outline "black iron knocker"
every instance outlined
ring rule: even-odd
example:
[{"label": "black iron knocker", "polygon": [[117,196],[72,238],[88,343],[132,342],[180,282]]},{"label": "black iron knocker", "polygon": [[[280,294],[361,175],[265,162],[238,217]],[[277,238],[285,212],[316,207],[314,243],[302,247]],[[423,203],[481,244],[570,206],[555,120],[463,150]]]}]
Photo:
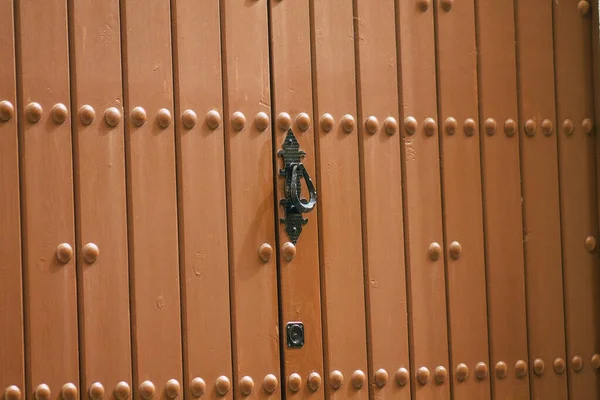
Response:
[{"label": "black iron knocker", "polygon": [[[282,157],[284,162],[284,168],[280,170],[280,175],[285,177],[285,198],[280,201],[285,211],[285,218],[281,218],[280,222],[285,224],[287,233],[292,243],[296,244],[302,230],[302,226],[309,222],[301,214],[311,212],[315,208],[317,201],[317,193],[314,185],[306,169],[302,163],[302,159],[307,154],[299,148],[299,144],[290,128],[282,146],[283,149],[278,151],[278,155]],[[309,199],[301,199],[301,179],[304,179],[309,195]]]}]

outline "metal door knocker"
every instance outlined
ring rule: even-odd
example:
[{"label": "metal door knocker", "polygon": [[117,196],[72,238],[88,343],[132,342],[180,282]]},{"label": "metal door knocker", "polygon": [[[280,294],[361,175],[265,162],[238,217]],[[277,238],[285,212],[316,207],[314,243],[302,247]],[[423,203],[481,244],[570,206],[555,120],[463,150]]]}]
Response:
[{"label": "metal door knocker", "polygon": [[[285,177],[285,198],[280,201],[285,211],[285,218],[281,218],[280,222],[285,224],[288,235],[292,243],[296,244],[302,230],[302,226],[309,222],[301,214],[311,212],[315,208],[317,201],[317,195],[315,187],[306,169],[301,161],[306,154],[304,151],[300,150],[300,146],[291,129],[288,129],[286,137],[282,146],[283,149],[278,151],[278,155],[282,157],[284,161],[284,168],[279,171],[281,176]],[[309,193],[309,199],[301,199],[301,179],[303,178]]]}]

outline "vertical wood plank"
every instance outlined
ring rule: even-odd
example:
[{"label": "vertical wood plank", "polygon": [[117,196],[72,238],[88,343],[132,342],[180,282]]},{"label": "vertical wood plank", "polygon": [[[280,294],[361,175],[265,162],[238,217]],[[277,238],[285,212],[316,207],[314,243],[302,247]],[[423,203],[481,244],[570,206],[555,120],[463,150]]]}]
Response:
[{"label": "vertical wood plank", "polygon": [[124,65],[123,69],[126,117],[125,133],[126,137],[130,275],[131,283],[134,398],[139,399],[152,394],[157,398],[170,398],[181,390],[182,369],[177,212],[174,129],[172,124],[173,94],[171,48],[170,2],[165,0],[150,4],[142,0],[121,1]]},{"label": "vertical wood plank", "polygon": [[[432,372],[438,367],[449,368],[446,302],[446,285],[444,269],[445,255],[443,251],[441,189],[440,180],[438,131],[436,122],[437,116],[436,59],[434,29],[434,11],[429,2],[409,1],[398,0],[396,4],[399,58],[401,74],[402,117],[405,122],[403,130],[403,156],[405,176],[404,199],[406,218],[406,240],[408,244],[408,287],[410,299],[411,342],[412,364],[410,370],[414,378],[417,369],[426,368]],[[412,389],[416,399],[450,399],[450,385],[447,380],[445,384],[413,384]],[[414,121],[421,127],[414,132],[404,129]],[[425,122],[429,125],[431,135],[425,134],[422,127]]]},{"label": "vertical wood plank", "polygon": [[488,341],[481,188],[479,136],[478,131],[477,64],[475,43],[474,2],[439,0],[436,4],[439,112],[439,120],[444,121],[441,141],[444,215],[446,248],[448,252],[447,273],[449,329],[452,368],[458,368],[459,364],[465,364],[472,374],[462,381],[457,379],[453,382],[454,397],[486,399],[490,396],[489,378],[480,363],[488,364]]},{"label": "vertical wood plank", "polygon": [[375,5],[369,0],[356,0],[354,4],[358,106],[358,123],[363,231],[363,245],[365,268],[365,288],[366,292],[368,364],[371,397],[384,398],[411,399],[410,384],[401,385],[394,379],[398,370],[409,368],[408,340],[408,323],[406,293],[406,275],[404,245],[401,155],[398,127],[398,94],[394,0],[381,0]]},{"label": "vertical wood plank", "polygon": [[588,2],[565,2],[553,3],[556,98],[556,110],[559,127],[558,142],[558,155],[559,165],[565,310],[569,389],[569,396],[574,399],[600,397],[600,390],[594,365],[599,366],[600,339],[600,291],[598,287],[600,276],[597,248],[598,226],[598,211],[595,162],[596,140],[593,124],[593,92],[591,48],[591,15]]},{"label": "vertical wood plank", "polygon": [[279,382],[279,340],[276,260],[273,256],[275,237],[272,138],[270,132],[270,88],[267,1],[263,0],[242,3],[235,0],[223,0],[221,4],[221,17],[224,64],[223,73],[226,156],[230,275],[231,284],[232,330],[235,394],[236,398],[260,399],[282,397]]},{"label": "vertical wood plank", "polygon": [[[73,123],[74,146],[75,198],[77,229],[78,267],[81,369],[82,390],[94,393],[102,386],[108,398],[121,391],[130,392],[131,376],[131,352],[129,306],[129,276],[127,244],[127,220],[125,180],[124,129],[121,120],[122,107],[121,51],[119,7],[118,0],[89,3],[70,1],[70,24],[72,108],[77,111]],[[110,301],[105,298],[111,292]]]},{"label": "vertical wood plank", "polygon": [[524,268],[519,142],[517,133],[517,94],[514,15],[513,3],[490,0],[476,0],[479,73],[479,90],[481,153],[487,282],[490,360],[491,364],[505,363],[509,369],[506,376],[496,374],[492,384],[492,395],[496,398],[529,398],[527,333]]},{"label": "vertical wood plank", "polygon": [[552,33],[552,3],[537,1],[515,1],[519,94],[519,127],[523,205],[523,215],[527,300],[527,322],[529,353],[531,397],[535,399],[558,398],[567,398],[567,380],[565,370],[565,345],[559,188],[558,181],[557,136],[562,130],[556,128],[554,77],[554,57]]},{"label": "vertical wood plank", "polygon": [[76,272],[73,256],[74,246],[74,216],[71,126],[68,108],[70,104],[69,73],[69,56],[66,1],[47,2],[38,1],[17,3],[17,53],[20,123],[21,193],[24,268],[26,368],[26,398],[48,399],[59,395],[64,384],[67,398],[76,399],[79,374]]},{"label": "vertical wood plank", "polygon": [[[282,318],[280,328],[284,361],[282,379],[286,379],[285,398],[301,398],[324,399],[324,391],[322,387],[323,367],[323,347],[320,290],[320,273],[317,211],[304,215],[308,220],[297,243],[294,257],[290,240],[283,224],[278,224],[279,270],[279,294]],[[315,179],[315,167],[314,126],[310,34],[309,2],[274,1],[270,3],[272,104],[276,119],[274,129],[274,155],[280,149],[290,125],[306,157],[302,161],[310,176]],[[302,349],[287,347],[286,325],[291,322],[303,322],[305,340]],[[285,198],[285,177],[277,176],[276,201]],[[296,383],[292,374],[298,374],[302,380],[302,384],[297,391],[292,390]],[[283,166],[282,157],[276,156],[275,175]],[[277,209],[278,220],[285,217],[285,210],[280,205]]]},{"label": "vertical wood plank", "polygon": [[224,146],[223,130],[221,122],[222,108],[221,52],[220,39],[219,1],[204,2],[177,0],[172,2],[174,71],[175,75],[175,105],[178,175],[180,247],[181,267],[185,398],[203,393],[202,398],[232,398],[231,383],[232,370],[229,291],[229,283]]},{"label": "vertical wood plank", "polygon": [[319,119],[316,144],[317,154],[317,183],[319,195],[319,234],[321,255],[325,366],[327,397],[333,399],[367,399],[369,392],[366,379],[367,361],[361,217],[358,143],[356,124],[356,95],[354,54],[353,9],[346,0],[312,0],[311,7],[315,114]]},{"label": "vertical wood plank", "polygon": [[3,366],[0,370],[0,390],[4,391],[7,400],[16,399],[17,394],[22,395],[25,388],[24,369],[23,320],[21,246],[21,232],[19,182],[18,129],[16,82],[15,47],[14,2],[11,0],[0,3],[0,53],[3,57],[0,67],[0,188],[0,242],[2,246],[0,253],[0,301],[2,305],[0,312],[0,344],[0,360],[3,360]]}]

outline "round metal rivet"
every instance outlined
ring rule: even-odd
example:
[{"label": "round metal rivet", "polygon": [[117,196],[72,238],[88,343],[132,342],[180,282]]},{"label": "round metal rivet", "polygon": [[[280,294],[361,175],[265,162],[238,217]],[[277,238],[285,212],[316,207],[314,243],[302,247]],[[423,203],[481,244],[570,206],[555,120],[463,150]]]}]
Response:
[{"label": "round metal rivet", "polygon": [[497,124],[494,118],[489,118],[485,121],[484,126],[485,130],[488,135],[494,135],[496,131],[497,127]]},{"label": "round metal rivet", "polygon": [[172,118],[171,114],[169,110],[165,108],[161,108],[157,113],[157,122],[160,128],[164,129],[168,127],[171,124]]},{"label": "round metal rivet", "polygon": [[526,362],[522,360],[518,360],[515,364],[515,371],[517,378],[521,379],[525,377],[527,373],[528,369],[527,363]]},{"label": "round metal rivet", "polygon": [[456,375],[458,382],[462,382],[466,380],[468,376],[469,370],[467,365],[463,363],[459,363],[456,369]]},{"label": "round metal rivet", "polygon": [[464,122],[463,127],[465,135],[469,137],[474,135],[476,130],[476,125],[475,121],[471,118],[467,118]]},{"label": "round metal rivet", "polygon": [[441,255],[441,251],[442,251],[440,244],[436,242],[432,242],[429,246],[428,252],[429,258],[433,261],[435,261],[439,259]]},{"label": "round metal rivet", "polygon": [[458,125],[457,120],[452,117],[450,117],[445,120],[444,125],[444,131],[449,135],[453,135],[456,131],[458,127]]},{"label": "round metal rivet", "polygon": [[255,118],[255,125],[257,129],[261,132],[265,131],[268,127],[270,122],[270,119],[268,115],[264,112],[258,112]]},{"label": "round metal rivet", "polygon": [[85,125],[89,125],[94,121],[96,116],[95,111],[93,107],[89,105],[84,105],[78,110],[79,117],[81,124]]},{"label": "round metal rivet", "polygon": [[164,390],[166,397],[170,398],[171,399],[175,399],[179,394],[181,389],[178,380],[174,379],[169,379],[166,384]]},{"label": "round metal rivet", "polygon": [[292,373],[288,378],[288,387],[292,392],[296,392],[300,389],[302,384],[302,380],[301,376],[297,373]]},{"label": "round metal rivet", "polygon": [[585,134],[591,134],[593,129],[593,123],[591,119],[589,118],[585,118],[582,122],[582,129]]},{"label": "round metal rivet", "polygon": [[579,13],[583,16],[587,15],[588,11],[589,13],[590,6],[589,2],[585,0],[580,0],[577,6]]},{"label": "round metal rivet", "polygon": [[437,125],[434,119],[432,118],[426,118],[424,121],[423,125],[423,129],[426,135],[429,136],[433,136],[437,130]]},{"label": "round metal rivet", "polygon": [[515,133],[517,128],[517,124],[514,120],[509,118],[508,120],[507,118],[504,124],[504,131],[507,136],[512,137]]},{"label": "round metal rivet", "polygon": [[478,379],[482,380],[483,379],[487,376],[488,372],[488,368],[485,362],[479,362],[476,364],[475,371],[475,375]]},{"label": "round metal rivet", "polygon": [[215,110],[212,110],[207,113],[206,118],[206,122],[208,127],[212,130],[216,130],[221,124],[221,116],[219,112]]},{"label": "round metal rivet", "polygon": [[296,253],[296,248],[294,244],[290,242],[287,242],[282,245],[282,254],[285,260],[290,261],[295,257]]},{"label": "round metal rivet", "polygon": [[586,249],[589,252],[594,252],[597,246],[597,242],[596,237],[592,236],[587,236],[584,241],[584,245]]},{"label": "round metal rivet", "polygon": [[188,130],[194,128],[197,122],[197,115],[193,110],[189,109],[183,112],[181,118],[183,126]]},{"label": "round metal rivet", "polygon": [[264,262],[268,262],[271,258],[273,253],[273,248],[268,243],[264,243],[260,246],[259,251],[259,256]]},{"label": "round metal rivet", "polygon": [[276,123],[279,129],[283,130],[287,130],[291,127],[291,123],[292,123],[290,115],[286,112],[280,112],[276,118]]},{"label": "round metal rivet", "polygon": [[316,392],[321,386],[322,380],[321,375],[316,372],[311,372],[308,377],[307,381],[307,385],[311,391]]},{"label": "round metal rivet", "polygon": [[252,378],[248,376],[245,376],[240,379],[239,385],[241,393],[245,396],[247,396],[251,393],[254,388],[254,383]]},{"label": "round metal rivet", "polygon": [[386,384],[389,378],[389,376],[386,370],[384,369],[379,369],[375,372],[374,376],[374,380],[376,385],[381,388]]},{"label": "round metal rivet", "polygon": [[36,102],[32,102],[27,105],[25,109],[25,113],[27,120],[31,123],[35,123],[39,121],[40,120],[43,113],[43,110],[40,104]]},{"label": "round metal rivet", "polygon": [[246,123],[246,119],[243,113],[237,111],[232,114],[231,121],[232,128],[236,131],[240,131],[245,127]]},{"label": "round metal rivet", "polygon": [[0,101],[0,121],[3,122],[9,121],[13,116],[14,114],[14,106],[8,101]]},{"label": "round metal rivet", "polygon": [[592,355],[591,360],[591,364],[594,370],[596,370],[600,369],[600,354],[596,353]]},{"label": "round metal rivet", "polygon": [[61,395],[63,400],[75,400],[77,397],[78,390],[74,383],[65,383],[61,389]]},{"label": "round metal rivet", "polygon": [[134,126],[139,127],[140,127],[145,124],[145,123],[147,119],[147,115],[145,111],[142,107],[135,107],[132,111],[130,115],[131,120]]},{"label": "round metal rivet", "polygon": [[353,116],[348,114],[347,114],[342,117],[341,121],[341,125],[343,129],[346,133],[350,133],[354,130],[355,124],[355,120]]},{"label": "round metal rivet", "polygon": [[418,8],[422,11],[426,11],[429,8],[430,4],[430,0],[418,0],[417,3]]},{"label": "round metal rivet", "polygon": [[100,400],[103,398],[104,394],[104,389],[103,385],[99,382],[95,382],[90,385],[89,391],[89,395],[92,400]]},{"label": "round metal rivet", "polygon": [[20,400],[22,396],[21,390],[15,385],[11,385],[6,388],[4,392],[4,399],[7,400]]},{"label": "round metal rivet", "polygon": [[441,6],[444,11],[450,11],[453,5],[454,1],[452,0],[442,0],[441,2]]},{"label": "round metal rivet", "polygon": [[104,111],[104,118],[107,125],[112,128],[116,127],[120,122],[122,117],[121,111],[115,107],[110,107]]},{"label": "round metal rivet", "polygon": [[569,119],[565,119],[563,122],[562,129],[563,129],[563,133],[569,136],[569,135],[573,134],[574,130],[574,126],[573,122]]},{"label": "round metal rivet", "polygon": [[462,246],[458,241],[455,241],[451,242],[448,248],[449,252],[450,255],[452,259],[457,260],[462,252]]},{"label": "round metal rivet", "polygon": [[562,374],[565,370],[566,369],[566,365],[565,361],[562,357],[558,357],[554,359],[553,364],[553,368],[556,374]]},{"label": "round metal rivet", "polygon": [[230,389],[231,385],[229,378],[225,376],[220,376],[216,379],[215,384],[215,388],[218,394],[222,396],[228,393]]},{"label": "round metal rivet", "polygon": [[63,243],[59,245],[58,245],[56,250],[56,254],[58,261],[64,264],[68,263],[71,259],[73,255],[73,250],[71,246],[67,243]]},{"label": "round metal rivet", "polygon": [[553,122],[548,119],[544,119],[541,124],[542,133],[546,136],[550,136],[553,130]]},{"label": "round metal rivet", "polygon": [[51,393],[50,389],[47,384],[41,384],[37,386],[35,390],[34,395],[37,400],[48,400],[50,399]]},{"label": "round metal rivet", "polygon": [[190,391],[193,397],[199,397],[203,395],[206,388],[206,386],[205,382],[202,378],[198,377],[196,377],[191,381],[190,386]]},{"label": "round metal rivet", "polygon": [[365,127],[368,133],[373,134],[377,133],[377,132],[379,128],[379,123],[376,117],[372,116],[371,116],[366,120],[365,125]]},{"label": "round metal rivet", "polygon": [[387,117],[384,121],[384,129],[388,135],[393,135],[397,132],[398,126],[397,120],[393,117]]},{"label": "round metal rivet", "polygon": [[301,111],[296,118],[296,124],[300,131],[304,132],[308,130],[310,126],[311,122],[311,118],[310,117],[307,113],[302,112]]},{"label": "round metal rivet", "polygon": [[99,250],[98,246],[94,243],[88,243],[83,247],[82,252],[83,257],[88,264],[92,264],[96,261],[99,256]]},{"label": "round metal rivet", "polygon": [[502,361],[501,361],[497,363],[495,369],[497,378],[499,379],[503,379],[505,378],[507,374],[508,368],[506,363]]},{"label": "round metal rivet", "polygon": [[340,371],[336,370],[331,373],[329,378],[330,382],[330,384],[334,389],[338,389],[342,386],[344,379],[343,375]]},{"label": "round metal rivet", "polygon": [[571,363],[572,367],[574,371],[579,372],[583,369],[583,359],[581,356],[577,355],[572,358]]},{"label": "round metal rivet", "polygon": [[363,387],[366,381],[366,377],[363,371],[359,370],[357,370],[352,373],[351,379],[351,383],[355,389],[359,389]]},{"label": "round metal rivet", "polygon": [[415,118],[411,116],[408,117],[404,119],[404,128],[406,133],[410,135],[412,135],[416,133],[417,127],[417,122]]},{"label": "round metal rivet", "polygon": [[536,358],[534,361],[533,366],[533,370],[535,374],[535,375],[539,376],[543,375],[545,367],[545,365],[544,361],[540,358]]},{"label": "round metal rivet", "polygon": [[278,380],[276,376],[272,374],[267,374],[263,380],[263,388],[265,392],[270,393],[274,393],[278,386]]},{"label": "round metal rivet", "polygon": [[425,367],[422,367],[418,369],[416,376],[418,382],[422,385],[423,385],[427,384],[430,378],[430,373],[429,369]]},{"label": "round metal rivet", "polygon": [[128,383],[124,381],[120,381],[115,387],[114,391],[114,395],[117,400],[123,400],[127,399],[130,395],[131,393],[131,389]]},{"label": "round metal rivet", "polygon": [[395,375],[395,379],[398,385],[400,386],[404,386],[408,383],[409,379],[409,374],[407,369],[402,367],[397,370]]},{"label": "round metal rivet", "polygon": [[435,380],[437,384],[442,384],[446,379],[448,374],[446,368],[442,366],[438,366],[435,370]]},{"label": "round metal rivet", "polygon": [[139,391],[140,395],[143,399],[148,400],[152,398],[155,394],[155,388],[154,384],[150,381],[146,381],[142,382],[139,387]]},{"label": "round metal rivet", "polygon": [[320,123],[321,129],[325,132],[329,132],[333,129],[334,125],[334,120],[331,114],[325,113],[320,119]]},{"label": "round metal rivet", "polygon": [[531,119],[527,119],[524,125],[524,130],[527,136],[531,136],[530,137],[534,135],[537,127],[535,121]]},{"label": "round metal rivet", "polygon": [[61,103],[57,103],[52,107],[51,112],[52,117],[53,121],[57,124],[61,124],[65,122],[68,116],[68,111],[67,107],[63,104]]}]

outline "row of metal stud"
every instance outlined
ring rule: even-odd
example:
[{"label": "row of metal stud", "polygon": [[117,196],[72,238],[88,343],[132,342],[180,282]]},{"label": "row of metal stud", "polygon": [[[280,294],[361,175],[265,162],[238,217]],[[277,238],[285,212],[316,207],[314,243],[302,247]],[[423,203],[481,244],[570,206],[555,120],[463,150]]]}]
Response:
[{"label": "row of metal stud", "polygon": [[[590,4],[588,0],[580,0],[577,5],[577,9],[581,16],[586,16],[589,12],[590,8]],[[417,8],[424,12],[428,10],[431,4],[431,0],[416,0]],[[453,8],[454,0],[441,0],[440,5],[442,10],[448,12]]]}]

